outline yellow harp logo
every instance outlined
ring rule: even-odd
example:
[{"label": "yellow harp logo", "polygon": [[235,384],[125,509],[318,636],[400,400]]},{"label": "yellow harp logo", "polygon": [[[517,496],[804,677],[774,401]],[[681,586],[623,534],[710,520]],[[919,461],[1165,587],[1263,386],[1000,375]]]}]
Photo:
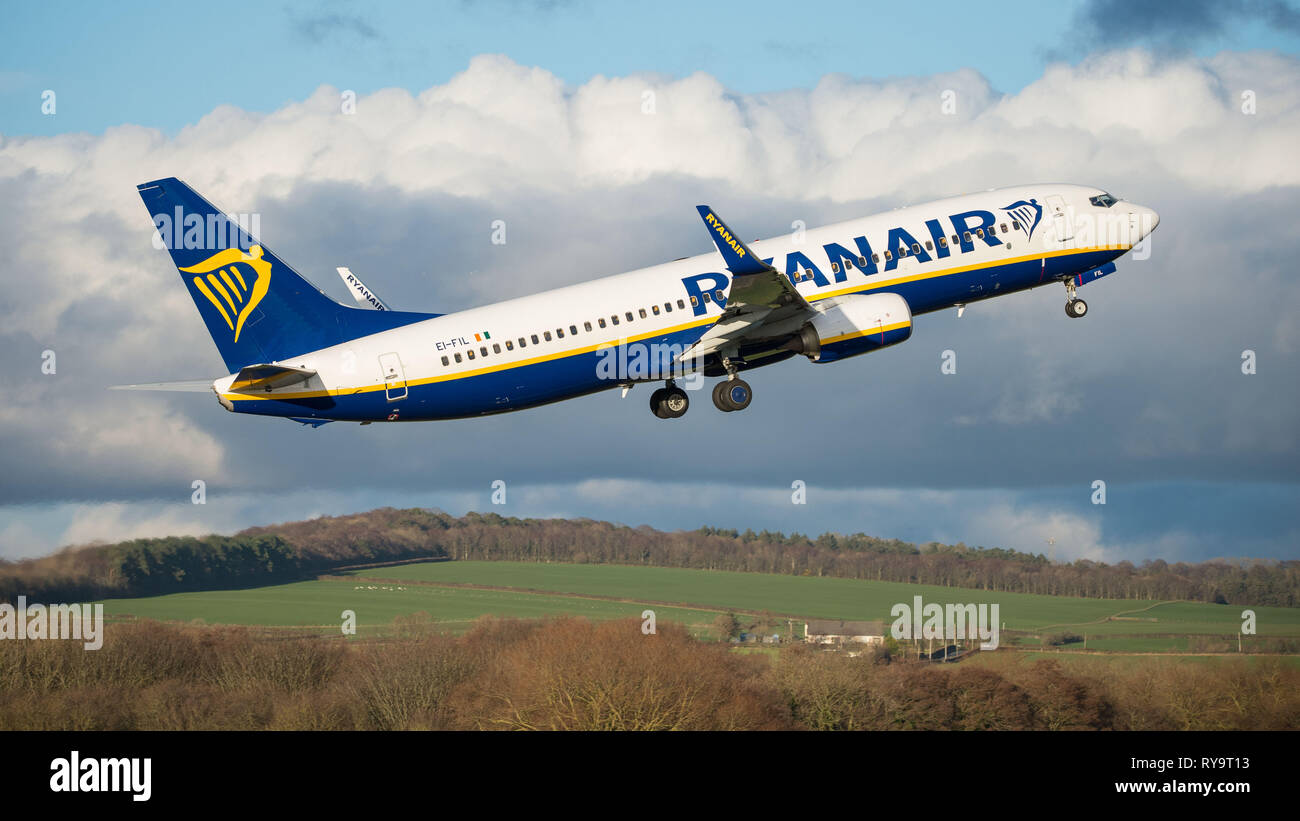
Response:
[{"label": "yellow harp logo", "polygon": [[180,268],[182,272],[204,275],[194,277],[192,281],[197,290],[211,302],[234,332],[234,341],[238,342],[242,327],[250,314],[269,290],[272,264],[263,258],[263,249],[258,245],[252,245],[247,255],[237,248],[224,250],[193,266]]}]

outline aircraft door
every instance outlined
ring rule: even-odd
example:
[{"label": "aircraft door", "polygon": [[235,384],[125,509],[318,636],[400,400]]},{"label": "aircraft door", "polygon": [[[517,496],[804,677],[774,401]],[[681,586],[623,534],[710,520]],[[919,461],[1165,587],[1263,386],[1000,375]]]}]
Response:
[{"label": "aircraft door", "polygon": [[1053,221],[1057,239],[1063,243],[1073,238],[1071,221],[1064,198],[1060,195],[1049,195],[1047,200]]},{"label": "aircraft door", "polygon": [[388,401],[397,401],[407,397],[407,388],[402,364],[396,352],[382,354],[379,358],[385,386],[386,397]]}]

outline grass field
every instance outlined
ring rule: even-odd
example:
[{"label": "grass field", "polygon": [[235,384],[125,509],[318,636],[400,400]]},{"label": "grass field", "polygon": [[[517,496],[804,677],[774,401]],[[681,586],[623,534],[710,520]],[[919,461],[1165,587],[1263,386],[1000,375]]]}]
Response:
[{"label": "grass field", "polygon": [[[832,578],[805,577],[648,567],[497,562],[433,562],[355,571],[342,580],[326,579],[260,588],[104,601],[106,616],[294,627],[325,632],[338,629],[343,610],[355,610],[361,635],[386,629],[396,617],[424,611],[444,629],[459,632],[481,615],[525,618],[569,614],[598,619],[637,617],[649,606],[658,620],[684,623],[696,634],[711,635],[713,619],[726,610],[814,618],[890,620],[890,607],[919,595],[927,603],[997,603],[1006,629],[1033,633],[1070,632],[1087,633],[1089,651],[1138,652],[1187,652],[1187,635],[1236,636],[1243,607],[1184,602],[1160,603],[1068,598]],[[1300,609],[1255,607],[1260,636],[1300,637]],[[1064,655],[1083,649],[1076,644],[1056,655]],[[1022,647],[1035,643],[1023,638]]]},{"label": "grass field", "polygon": [[[316,632],[338,631],[343,610],[354,610],[360,636],[388,629],[396,617],[425,612],[441,627],[454,633],[466,630],[477,617],[489,614],[507,618],[534,618],[564,614],[578,615],[598,620],[639,616],[644,608],[635,604],[549,595],[524,595],[502,591],[474,590],[420,586],[406,586],[320,580],[259,588],[174,594],[147,598],[104,600],[106,620],[134,617],[168,621],[202,621],[210,623],[297,627]],[[656,618],[683,623],[702,633],[718,613],[672,607],[656,608]]]},{"label": "grass field", "polygon": [[[619,597],[638,600],[701,604],[712,607],[796,615],[807,618],[876,619],[889,621],[891,606],[921,596],[925,603],[999,603],[1001,619],[1009,630],[1040,631],[1086,627],[1089,635],[1188,634],[1236,635],[1243,607],[1184,602],[1160,603],[1070,598],[860,580],[609,565],[576,565],[506,562],[435,562],[357,571],[357,576],[420,582],[465,584]],[[1260,636],[1300,636],[1300,608],[1255,607]],[[1107,617],[1123,613],[1123,621],[1104,621]]]}]

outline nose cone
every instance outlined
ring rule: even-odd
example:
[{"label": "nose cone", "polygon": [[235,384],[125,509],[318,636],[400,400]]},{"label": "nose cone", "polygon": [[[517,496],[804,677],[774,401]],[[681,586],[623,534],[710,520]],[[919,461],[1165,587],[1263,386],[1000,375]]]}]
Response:
[{"label": "nose cone", "polygon": [[1154,209],[1131,203],[1125,203],[1129,209],[1130,227],[1139,241],[1150,235],[1158,225],[1160,220],[1158,213]]}]

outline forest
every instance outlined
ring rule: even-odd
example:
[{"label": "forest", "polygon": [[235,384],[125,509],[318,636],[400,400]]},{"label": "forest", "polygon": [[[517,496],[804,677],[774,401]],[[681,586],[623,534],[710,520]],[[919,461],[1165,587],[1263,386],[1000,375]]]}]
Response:
[{"label": "forest", "polygon": [[357,514],[245,529],[233,536],[169,537],[66,548],[50,556],[0,564],[0,600],[73,601],[281,583],[348,566],[419,559],[539,561],[618,564],[854,578],[1010,592],[1128,600],[1174,600],[1300,607],[1300,561],[1236,560],[1221,559],[1197,563],[1168,563],[1162,560],[1108,564],[1086,560],[1055,564],[1042,555],[960,544],[913,543],[864,535],[826,533],[813,538],[797,533],[738,531],[708,527],[687,531],[667,531],[581,519],[523,519],[473,512],[459,518],[436,510],[384,508]]}]

